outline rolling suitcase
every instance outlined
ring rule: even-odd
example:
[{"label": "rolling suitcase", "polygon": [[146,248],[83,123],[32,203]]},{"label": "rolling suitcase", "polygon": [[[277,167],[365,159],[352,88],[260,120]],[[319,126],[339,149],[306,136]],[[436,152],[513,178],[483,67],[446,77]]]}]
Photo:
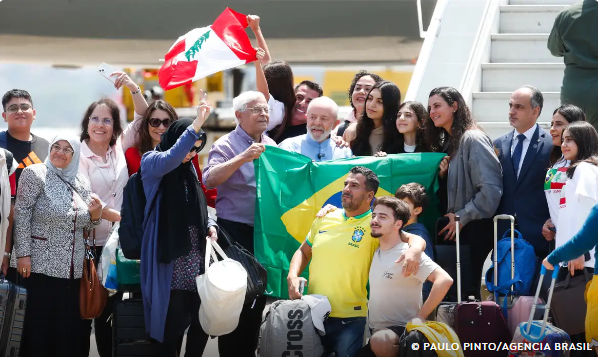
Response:
[{"label": "rolling suitcase", "polygon": [[[569,351],[558,348],[564,344],[570,345],[571,341],[569,335],[564,331],[547,323],[554,287],[558,274],[558,266],[555,266],[552,276],[551,288],[547,299],[546,310],[543,320],[532,321],[538,304],[534,304],[527,322],[520,323],[516,330],[512,341],[518,349],[510,351],[509,357],[537,356],[552,357],[569,357]],[[546,273],[546,268],[542,265],[540,279],[535,295],[536,301],[539,297],[542,283],[542,281]],[[527,350],[527,347],[536,348],[532,350]]]},{"label": "rolling suitcase", "polygon": [[146,332],[144,318],[143,303],[141,299],[127,299],[115,303],[112,320],[113,326],[113,357],[145,356],[147,357],[160,356],[160,349],[154,344],[152,344],[149,336]]},{"label": "rolling suitcase", "polygon": [[[489,300],[497,302],[502,308],[505,313],[507,320],[507,325],[512,336],[520,323],[528,320],[535,300],[534,296],[514,296],[512,293],[514,284],[510,286],[511,294],[506,296],[500,296],[498,292],[500,288],[500,283],[498,279],[498,220],[505,219],[510,220],[511,226],[510,232],[511,234],[511,282],[515,279],[515,227],[515,218],[510,215],[498,215],[494,217],[494,238],[493,261],[493,279],[492,283],[497,287]],[[544,305],[544,301],[538,297],[538,304]]]},{"label": "rolling suitcase", "polygon": [[[456,245],[451,243],[446,245],[438,234],[439,231],[447,225],[449,221],[447,217],[441,217],[436,222],[436,232],[434,240],[434,247],[435,262],[447,272],[452,277],[453,281],[457,281],[457,276]],[[463,261],[460,261],[460,266],[463,270],[468,271],[472,269],[470,256],[470,246],[465,245],[463,246],[459,246],[459,251],[460,257],[464,257]],[[445,297],[444,301],[449,302],[453,302],[458,300],[457,288],[457,284],[453,284]],[[465,277],[461,277],[461,287],[467,287],[471,286],[470,276],[466,275]],[[464,292],[461,290],[461,296],[464,296]]]},{"label": "rolling suitcase", "polygon": [[[461,343],[494,343],[497,345],[502,342],[509,343],[511,338],[504,316],[500,307],[495,302],[489,301],[475,301],[461,302],[461,272],[459,243],[460,229],[459,224],[456,225],[457,285],[457,303],[441,303],[438,308],[437,316],[437,320],[445,323],[454,329]],[[474,350],[464,350],[464,356],[469,357],[504,356],[504,351]],[[458,224],[460,220],[457,215],[455,219]]]},{"label": "rolling suitcase", "polygon": [[2,276],[0,279],[0,357],[17,357],[19,353],[24,323],[27,295],[26,289],[10,282]]}]

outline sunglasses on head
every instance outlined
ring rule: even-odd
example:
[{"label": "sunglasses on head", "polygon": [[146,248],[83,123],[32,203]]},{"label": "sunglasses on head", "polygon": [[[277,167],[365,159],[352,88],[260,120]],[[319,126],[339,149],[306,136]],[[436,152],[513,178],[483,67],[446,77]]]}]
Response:
[{"label": "sunglasses on head", "polygon": [[157,128],[162,124],[167,129],[172,122],[172,120],[170,119],[166,119],[162,120],[155,118],[151,118],[149,121],[150,126]]}]

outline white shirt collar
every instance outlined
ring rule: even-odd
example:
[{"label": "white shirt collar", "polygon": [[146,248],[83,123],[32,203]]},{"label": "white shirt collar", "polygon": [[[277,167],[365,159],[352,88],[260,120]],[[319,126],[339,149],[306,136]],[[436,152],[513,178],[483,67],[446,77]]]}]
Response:
[{"label": "white shirt collar", "polygon": [[[101,158],[101,156],[99,156],[92,152],[90,148],[88,146],[85,140],[81,142],[80,151],[81,149],[81,155],[90,159],[94,157]],[[108,157],[112,154],[112,148],[110,145],[105,156]]]},{"label": "white shirt collar", "polygon": [[[535,131],[538,124],[536,124],[533,126],[525,132],[523,134],[530,142]],[[517,139],[517,137],[519,134],[520,133],[516,130],[514,130],[514,134],[513,139]]]}]

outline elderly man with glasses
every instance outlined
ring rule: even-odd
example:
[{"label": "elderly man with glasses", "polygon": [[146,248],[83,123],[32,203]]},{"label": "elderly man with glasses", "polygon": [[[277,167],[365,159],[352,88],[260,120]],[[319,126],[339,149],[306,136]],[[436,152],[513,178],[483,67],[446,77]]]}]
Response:
[{"label": "elderly man with glasses", "polygon": [[[256,184],[253,160],[258,158],[266,149],[267,145],[276,146],[275,142],[265,134],[269,121],[268,104],[262,92],[248,91],[233,99],[233,105],[237,126],[233,131],[217,140],[209,152],[208,163],[203,173],[204,184],[208,188],[219,188],[216,200],[217,221],[220,228],[224,229],[234,240],[253,254],[254,218],[256,194]],[[218,337],[220,357],[236,356],[234,357],[255,356],[262,313],[267,299],[263,296],[252,303],[244,306],[237,329],[230,334]]]}]

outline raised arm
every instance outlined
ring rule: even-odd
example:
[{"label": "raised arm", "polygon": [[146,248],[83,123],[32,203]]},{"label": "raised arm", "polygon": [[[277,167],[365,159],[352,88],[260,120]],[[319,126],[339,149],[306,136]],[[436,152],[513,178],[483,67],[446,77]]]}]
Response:
[{"label": "raised arm", "polygon": [[264,56],[262,58],[258,58],[260,62],[264,65],[270,62],[271,58],[265,39],[261,31],[260,24],[260,17],[255,15],[248,15],[247,18],[248,25],[252,30],[256,36],[257,44],[264,52]]},{"label": "raised arm", "polygon": [[[270,96],[268,84],[261,64],[259,60],[254,62],[256,70],[256,85],[257,91],[261,92],[265,96],[266,101],[270,101]],[[257,48],[257,55],[258,59],[263,58],[264,54],[264,50],[260,48]]]},{"label": "raised arm", "polygon": [[126,126],[121,137],[123,152],[136,144],[138,133],[140,129],[143,116],[148,108],[148,104],[145,99],[138,85],[124,72],[114,72],[113,74],[118,76],[115,82],[115,87],[118,89],[125,87],[131,91],[134,107],[134,120]]},{"label": "raised arm", "polygon": [[[202,100],[197,110],[197,117],[193,122],[178,139],[176,143],[168,150],[163,152],[151,151],[145,154],[142,158],[141,165],[142,177],[161,177],[178,167],[194,145],[197,140],[206,140],[205,134],[201,129],[201,127],[209,115],[211,108],[207,102]],[[200,90],[200,98],[204,98],[203,94],[203,90]]]}]

